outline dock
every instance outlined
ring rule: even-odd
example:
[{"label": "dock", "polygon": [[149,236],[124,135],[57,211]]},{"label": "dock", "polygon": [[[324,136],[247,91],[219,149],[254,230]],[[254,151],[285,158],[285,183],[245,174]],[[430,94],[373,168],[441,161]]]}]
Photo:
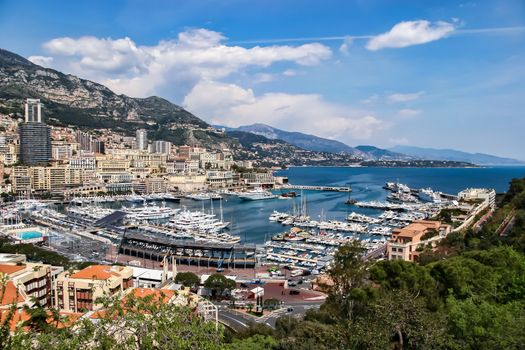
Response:
[{"label": "dock", "polygon": [[352,190],[350,186],[332,186],[310,185],[299,185],[285,184],[281,187],[282,189],[297,190],[322,191],[337,192],[351,192]]}]

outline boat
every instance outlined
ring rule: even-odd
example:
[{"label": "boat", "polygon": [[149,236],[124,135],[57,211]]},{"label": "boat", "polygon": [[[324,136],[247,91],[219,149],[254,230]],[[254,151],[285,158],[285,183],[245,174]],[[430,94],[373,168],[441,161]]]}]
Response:
[{"label": "boat", "polygon": [[191,194],[186,196],[186,198],[202,201],[207,200],[218,200],[222,199],[221,195],[216,193],[211,193],[199,192],[201,193]]},{"label": "boat", "polygon": [[278,197],[278,196],[268,191],[261,189],[257,189],[250,191],[239,194],[238,197],[242,200],[248,201],[263,200],[274,199]]},{"label": "boat", "polygon": [[441,194],[438,192],[434,192],[431,188],[428,188],[424,189],[420,189],[418,192],[418,198],[422,201],[426,202],[439,203],[441,202]]}]

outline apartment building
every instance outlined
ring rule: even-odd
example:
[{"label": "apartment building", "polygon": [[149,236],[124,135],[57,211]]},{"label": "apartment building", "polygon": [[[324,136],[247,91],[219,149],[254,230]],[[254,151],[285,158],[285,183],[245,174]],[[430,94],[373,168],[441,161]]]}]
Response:
[{"label": "apartment building", "polygon": [[496,193],[494,189],[476,188],[468,188],[458,193],[458,199],[466,201],[475,201],[480,200],[485,202],[491,209],[495,209],[495,203]]},{"label": "apartment building", "polygon": [[96,265],[92,265],[82,270],[76,271],[74,273],[64,272],[57,277],[53,284],[53,296],[56,307],[60,310],[74,312],[95,310],[101,307],[101,303],[97,303],[97,299],[104,296],[110,297],[128,289],[133,287],[133,268],[122,266]]},{"label": "apartment building", "polygon": [[57,192],[62,190],[69,186],[80,186],[83,182],[83,173],[81,169],[72,169],[66,165],[57,165],[59,166],[45,167],[14,167],[12,178],[13,180],[13,188],[15,192],[24,192],[29,189],[32,191],[46,191]]},{"label": "apartment building", "polygon": [[451,225],[443,224],[439,221],[421,220],[417,220],[402,229],[395,228],[392,232],[391,240],[387,243],[387,255],[389,260],[394,260],[417,261],[421,248],[428,244],[434,245],[438,241],[445,237],[449,233],[451,232]]},{"label": "apartment building", "polygon": [[37,299],[42,306],[47,307],[51,307],[52,283],[52,269],[51,265],[36,263],[29,263],[25,261],[25,256],[21,255],[23,259],[17,263],[9,262],[4,262],[0,263],[0,276],[5,277],[7,282],[4,298],[7,302],[16,299],[18,303],[29,304],[33,304],[33,299]]},{"label": "apartment building", "polygon": [[233,184],[233,171],[227,171],[211,170],[206,172],[207,181],[210,188],[222,188],[231,187]]}]

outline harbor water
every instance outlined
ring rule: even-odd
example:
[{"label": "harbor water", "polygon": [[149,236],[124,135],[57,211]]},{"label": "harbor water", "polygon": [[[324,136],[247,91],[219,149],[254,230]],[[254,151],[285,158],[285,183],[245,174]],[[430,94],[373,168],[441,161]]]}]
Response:
[{"label": "harbor water", "polygon": [[[381,187],[388,181],[398,181],[414,188],[425,188],[430,187],[437,191],[454,194],[468,187],[480,187],[493,188],[498,192],[506,191],[511,178],[525,177],[525,167],[449,168],[359,168],[337,167],[295,167],[279,172],[275,175],[287,176],[291,184],[308,185],[352,186],[352,193],[336,192],[303,191],[303,196],[291,199],[276,199],[256,201],[243,201],[233,196],[226,196],[222,203],[224,221],[231,221],[229,233],[240,236],[243,243],[263,243],[275,234],[284,232],[290,228],[275,222],[269,222],[268,218],[273,211],[290,212],[301,205],[302,199],[306,197],[307,209],[311,218],[318,221],[321,216],[327,219],[344,220],[351,211],[373,216],[379,215],[382,210],[359,208],[345,203],[349,196],[357,201],[385,200],[388,192]],[[204,210],[209,212],[213,209],[214,214],[220,215],[219,201],[196,201],[189,199],[182,199],[180,203],[169,203],[165,205],[193,210]]]}]

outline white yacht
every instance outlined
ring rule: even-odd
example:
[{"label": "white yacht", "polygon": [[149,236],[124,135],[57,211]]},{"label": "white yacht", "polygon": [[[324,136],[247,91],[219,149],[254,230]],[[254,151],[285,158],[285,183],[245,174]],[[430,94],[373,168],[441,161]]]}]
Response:
[{"label": "white yacht", "polygon": [[250,201],[259,200],[264,200],[278,198],[278,196],[268,191],[261,189],[257,189],[250,191],[239,194],[238,197],[242,200]]}]

